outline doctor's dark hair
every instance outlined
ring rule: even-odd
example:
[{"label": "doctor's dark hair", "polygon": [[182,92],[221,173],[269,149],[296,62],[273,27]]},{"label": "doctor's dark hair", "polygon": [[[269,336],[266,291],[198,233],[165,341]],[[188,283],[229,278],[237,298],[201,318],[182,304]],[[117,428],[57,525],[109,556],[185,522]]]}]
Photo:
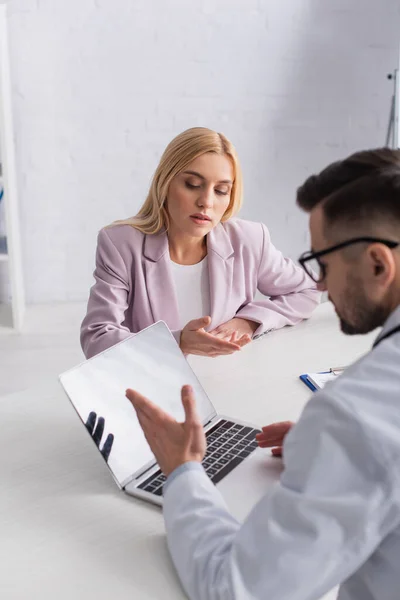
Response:
[{"label": "doctor's dark hair", "polygon": [[342,161],[335,162],[324,169],[320,174],[309,177],[297,192],[297,204],[308,213],[318,204],[322,203],[326,227],[331,231],[333,227],[347,232],[348,230],[365,235],[383,227],[395,233],[400,237],[400,150],[393,150],[384,148],[355,153]]},{"label": "doctor's dark hair", "polygon": [[375,149],[357,152],[342,160],[332,163],[325,168],[318,174],[311,175],[297,190],[297,202],[298,206],[307,212],[311,211],[317,204],[344,186],[362,178],[373,174],[382,169],[392,167],[400,167],[400,150],[394,150],[387,148],[379,148]]}]

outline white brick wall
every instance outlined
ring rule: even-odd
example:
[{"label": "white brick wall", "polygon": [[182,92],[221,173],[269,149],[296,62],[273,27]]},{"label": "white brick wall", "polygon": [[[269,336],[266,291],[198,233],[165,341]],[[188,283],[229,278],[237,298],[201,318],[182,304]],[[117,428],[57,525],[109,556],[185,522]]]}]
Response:
[{"label": "white brick wall", "polygon": [[91,282],[97,229],[110,221],[134,214],[141,205],[161,151],[171,138],[184,129],[198,124],[222,131],[235,143],[241,157],[245,178],[245,203],[242,216],[267,222],[276,244],[294,258],[307,246],[307,220],[294,206],[294,191],[307,175],[356,149],[384,143],[392,88],[385,75],[395,67],[400,33],[399,0],[67,0],[14,0],[10,2],[10,28],[24,259],[27,294],[30,302],[86,299]]}]

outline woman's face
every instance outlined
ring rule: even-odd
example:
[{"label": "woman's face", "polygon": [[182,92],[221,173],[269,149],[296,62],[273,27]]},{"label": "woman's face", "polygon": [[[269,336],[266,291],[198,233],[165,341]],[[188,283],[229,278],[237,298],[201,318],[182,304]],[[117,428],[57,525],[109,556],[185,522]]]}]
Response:
[{"label": "woman's face", "polygon": [[170,184],[167,197],[167,208],[170,219],[170,232],[177,232],[184,233],[193,237],[203,237],[218,224],[229,206],[234,176],[232,163],[229,157],[209,152],[202,155],[194,160],[180,173],[173,178]]}]

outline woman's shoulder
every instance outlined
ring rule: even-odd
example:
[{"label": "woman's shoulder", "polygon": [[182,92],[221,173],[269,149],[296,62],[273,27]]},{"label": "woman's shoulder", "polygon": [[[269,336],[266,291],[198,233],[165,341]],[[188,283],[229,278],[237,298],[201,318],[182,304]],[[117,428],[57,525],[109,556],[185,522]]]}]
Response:
[{"label": "woman's shoulder", "polygon": [[144,239],[145,234],[135,227],[130,224],[126,223],[120,223],[116,222],[106,226],[101,229],[99,233],[103,235],[105,234],[111,239],[117,239],[122,240],[126,239],[133,240]]},{"label": "woman's shoulder", "polygon": [[232,241],[239,238],[243,242],[251,244],[255,243],[258,244],[263,241],[265,227],[262,223],[236,218],[232,218],[222,224],[226,233]]},{"label": "woman's shoulder", "polygon": [[114,249],[122,255],[126,255],[131,256],[134,251],[141,251],[145,235],[140,231],[131,225],[127,224],[120,224],[116,223],[105,227],[100,230],[98,236],[98,246]]}]

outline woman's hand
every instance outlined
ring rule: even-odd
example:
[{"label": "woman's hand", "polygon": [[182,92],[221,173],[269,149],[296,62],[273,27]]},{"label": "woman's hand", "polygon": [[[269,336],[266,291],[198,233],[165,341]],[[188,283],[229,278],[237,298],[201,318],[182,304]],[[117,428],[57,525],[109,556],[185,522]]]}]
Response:
[{"label": "woman's hand", "polygon": [[194,354],[213,357],[221,355],[231,354],[242,348],[239,343],[220,338],[216,336],[206,332],[204,328],[210,324],[211,318],[208,316],[190,321],[182,330],[179,344],[181,349],[184,354]]},{"label": "woman's hand", "polygon": [[294,423],[289,421],[284,422],[280,422],[269,425],[262,428],[262,432],[256,435],[256,439],[260,448],[272,448],[272,454],[279,457],[282,456],[282,447],[284,439],[287,434],[294,425]]},{"label": "woman's hand", "polygon": [[222,324],[209,333],[221,339],[227,340],[231,342],[239,344],[242,347],[250,342],[255,331],[259,327],[259,323],[249,320],[236,317]]}]

